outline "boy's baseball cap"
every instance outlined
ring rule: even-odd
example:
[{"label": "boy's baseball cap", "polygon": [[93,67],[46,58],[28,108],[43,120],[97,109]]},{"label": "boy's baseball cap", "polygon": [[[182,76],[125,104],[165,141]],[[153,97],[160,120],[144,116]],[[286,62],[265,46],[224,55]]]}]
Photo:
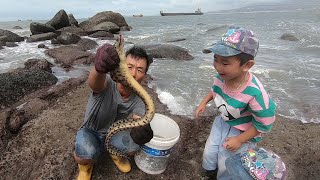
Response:
[{"label": "boy's baseball cap", "polygon": [[257,38],[256,39],[255,34],[253,31],[249,30],[239,27],[230,27],[226,33],[222,35],[221,40],[214,44],[213,45],[213,46],[208,48],[203,51],[205,53],[211,53],[211,52],[218,55],[227,57],[229,56],[233,56],[241,53],[242,52],[251,55],[255,57],[258,51],[259,46],[259,42]]}]

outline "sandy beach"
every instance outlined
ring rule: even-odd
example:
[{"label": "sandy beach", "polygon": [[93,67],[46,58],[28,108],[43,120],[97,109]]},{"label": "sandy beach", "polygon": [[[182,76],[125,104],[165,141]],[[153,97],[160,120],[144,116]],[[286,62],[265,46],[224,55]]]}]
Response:
[{"label": "sandy beach", "polygon": [[[43,111],[36,117],[23,126],[19,133],[11,137],[5,146],[1,151],[0,162],[0,176],[4,179],[75,179],[78,168],[72,156],[74,145],[74,140],[76,131],[80,126],[83,118],[89,90],[88,85],[84,83],[62,96],[56,99],[55,103],[47,109]],[[199,179],[199,170],[201,163],[202,154],[206,139],[209,133],[214,115],[203,117],[199,125],[196,120],[181,116],[173,115],[169,112],[167,107],[161,104],[153,90],[145,86],[148,92],[153,96],[156,107],[156,112],[163,114],[173,119],[179,124],[181,137],[171,153],[166,171],[158,175],[150,175],[143,172],[132,162],[133,166],[132,171],[127,174],[121,173],[115,166],[108,155],[103,155],[95,165],[92,179],[184,179]],[[283,158],[287,166],[289,175],[287,179],[318,179],[320,175],[320,141],[318,140],[319,130],[319,124],[305,124],[295,121],[277,117],[277,120],[271,133],[265,135],[263,142],[259,144],[264,147],[274,151]]]}]

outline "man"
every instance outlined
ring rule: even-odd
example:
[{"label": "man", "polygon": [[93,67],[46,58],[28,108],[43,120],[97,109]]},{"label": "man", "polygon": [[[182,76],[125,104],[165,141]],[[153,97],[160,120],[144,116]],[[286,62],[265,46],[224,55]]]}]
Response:
[{"label": "man", "polygon": [[[119,57],[114,47],[109,44],[105,44],[98,48],[95,57],[95,66],[90,72],[88,79],[88,83],[92,91],[89,98],[86,110],[84,121],[81,127],[78,131],[76,137],[74,157],[79,166],[79,172],[78,179],[90,179],[91,177],[94,162],[102,153],[106,148],[104,144],[107,131],[111,124],[120,119],[126,118],[129,116],[135,119],[144,115],[145,111],[145,105],[141,99],[128,88],[119,83],[113,81],[108,73],[117,68],[120,62]],[[120,150],[133,156],[140,146],[150,141],[153,136],[153,132],[149,124],[148,125],[130,130],[121,131],[112,138],[110,143]],[[152,58],[148,56],[145,50],[140,47],[134,46],[126,52],[126,63],[131,74],[137,82],[141,83],[147,72],[150,64],[152,63]],[[125,158],[111,155],[112,159],[121,172],[129,172],[131,168],[130,162]]]}]

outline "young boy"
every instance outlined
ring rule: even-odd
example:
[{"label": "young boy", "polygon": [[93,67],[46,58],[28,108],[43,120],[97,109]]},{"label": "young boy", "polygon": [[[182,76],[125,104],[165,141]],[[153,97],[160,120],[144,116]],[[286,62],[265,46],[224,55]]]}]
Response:
[{"label": "young boy", "polygon": [[258,52],[259,43],[253,32],[244,28],[236,27],[230,27],[226,33],[222,36],[220,41],[215,44],[206,51],[214,53],[214,67],[218,73],[215,79],[211,90],[203,99],[197,108],[195,114],[198,119],[199,114],[204,112],[208,102],[214,99],[215,104],[221,114],[214,119],[210,134],[207,140],[203,154],[202,171],[202,177],[206,177],[212,179],[231,179],[226,170],[225,161],[229,156],[246,150],[255,147],[255,143],[261,141],[261,133],[269,132],[275,119],[275,114],[276,106],[272,99],[269,97],[260,81],[248,70],[255,64],[254,58]]}]

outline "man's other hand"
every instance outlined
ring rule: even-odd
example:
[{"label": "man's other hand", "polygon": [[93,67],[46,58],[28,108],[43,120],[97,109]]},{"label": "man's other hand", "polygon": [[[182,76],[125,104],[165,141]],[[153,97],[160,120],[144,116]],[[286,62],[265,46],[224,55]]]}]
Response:
[{"label": "man's other hand", "polygon": [[142,145],[149,142],[153,137],[153,130],[151,128],[150,124],[148,124],[143,126],[134,128],[131,130],[130,135],[134,142],[139,145]]}]

